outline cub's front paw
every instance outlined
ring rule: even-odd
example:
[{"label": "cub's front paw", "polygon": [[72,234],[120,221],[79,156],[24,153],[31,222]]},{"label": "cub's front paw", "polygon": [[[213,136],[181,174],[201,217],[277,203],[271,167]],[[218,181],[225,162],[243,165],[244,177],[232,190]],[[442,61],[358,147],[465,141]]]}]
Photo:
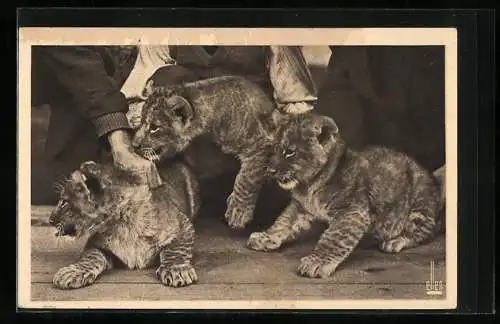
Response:
[{"label": "cub's front paw", "polygon": [[329,262],[318,256],[312,253],[311,255],[301,258],[300,263],[298,267],[298,273],[304,277],[317,278],[326,278],[330,276],[336,270],[337,264]]},{"label": "cub's front paw", "polygon": [[280,246],[280,242],[271,236],[264,232],[256,232],[252,233],[247,241],[247,246],[252,249],[258,251],[272,251],[278,249]]},{"label": "cub's front paw", "polygon": [[228,225],[233,229],[241,229],[246,227],[253,217],[253,206],[248,204],[243,203],[234,198],[232,193],[227,200],[227,208],[225,214],[225,218]]},{"label": "cub's front paw", "polygon": [[392,253],[397,253],[409,246],[410,240],[404,237],[401,237],[401,236],[394,239],[387,241],[381,243],[379,247],[383,252]]},{"label": "cub's front paw", "polygon": [[54,286],[60,289],[77,289],[86,286],[91,285],[96,280],[96,276],[93,272],[78,268],[74,266],[70,265],[62,268],[57,271],[53,278],[53,282]]},{"label": "cub's front paw", "polygon": [[160,265],[158,269],[156,270],[156,274],[159,279],[164,285],[172,287],[182,287],[190,285],[194,283],[198,280],[196,272],[192,265],[188,264],[182,265]]}]

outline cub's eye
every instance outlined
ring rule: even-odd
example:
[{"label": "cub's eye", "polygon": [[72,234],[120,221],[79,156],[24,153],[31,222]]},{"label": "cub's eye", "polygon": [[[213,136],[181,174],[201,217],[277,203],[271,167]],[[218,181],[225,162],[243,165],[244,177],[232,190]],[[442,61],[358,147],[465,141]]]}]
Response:
[{"label": "cub's eye", "polygon": [[295,156],[296,152],[293,148],[288,148],[283,151],[283,154],[286,159]]},{"label": "cub's eye", "polygon": [[153,125],[153,123],[150,127],[150,134],[154,134],[158,132],[160,129],[157,125]]},{"label": "cub's eye", "polygon": [[62,198],[59,202],[59,208],[61,209],[65,209],[69,207],[69,204],[67,200],[63,199]]}]

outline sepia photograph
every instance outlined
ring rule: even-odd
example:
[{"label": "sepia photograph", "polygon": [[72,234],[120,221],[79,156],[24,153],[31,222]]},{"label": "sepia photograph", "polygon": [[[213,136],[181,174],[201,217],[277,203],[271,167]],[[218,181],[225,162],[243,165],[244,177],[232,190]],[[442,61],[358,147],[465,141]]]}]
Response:
[{"label": "sepia photograph", "polygon": [[457,304],[457,32],[452,28],[19,28],[18,91],[18,307],[52,309],[102,309],[453,309]]}]

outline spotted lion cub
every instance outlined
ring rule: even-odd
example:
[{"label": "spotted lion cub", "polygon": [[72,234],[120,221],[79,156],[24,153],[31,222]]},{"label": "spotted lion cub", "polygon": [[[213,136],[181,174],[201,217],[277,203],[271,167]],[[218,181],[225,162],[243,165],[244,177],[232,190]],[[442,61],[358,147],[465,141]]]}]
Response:
[{"label": "spotted lion cub", "polygon": [[77,261],[58,270],[53,279],[53,284],[59,289],[74,289],[90,285],[104,272],[113,267],[113,260],[117,259],[129,269],[143,269],[154,265],[159,257],[159,266],[155,272],[161,282],[168,286],[177,287],[189,285],[197,281],[197,274],[191,263],[195,232],[191,222],[199,210],[198,184],[187,167],[181,164],[175,164],[159,168],[159,172],[164,182],[163,186],[152,189],[138,178],[118,170],[111,164],[100,164],[90,161],[84,163],[59,185],[60,199],[50,218],[50,223],[58,229],[56,235],[67,235],[78,238],[88,234],[88,239],[81,256]]},{"label": "spotted lion cub", "polygon": [[281,187],[292,192],[292,202],[266,231],[252,233],[247,242],[248,246],[254,250],[267,251],[276,250],[284,244],[293,240],[302,232],[309,229],[311,221],[321,221],[328,225],[311,254],[302,258],[297,271],[307,277],[329,277],[352,252],[365,234],[371,233],[378,241],[380,249],[386,252],[395,252],[414,247],[432,238],[439,228],[438,217],[441,204],[439,183],[426,170],[405,154],[381,147],[371,147],[359,152],[347,148],[340,136],[337,126],[331,118],[310,112],[290,118],[279,126],[278,135],[279,144],[270,161],[270,171]]},{"label": "spotted lion cub", "polygon": [[142,108],[140,124],[133,139],[133,144],[141,154],[149,159],[161,161],[184,151],[197,138],[205,136],[215,143],[224,153],[238,158],[242,162],[226,207],[225,219],[231,228],[243,228],[252,220],[258,194],[266,179],[267,149],[273,140],[267,128],[267,119],[271,119],[276,107],[273,100],[255,83],[243,77],[237,76],[223,76],[183,84],[164,87],[156,87],[149,83],[145,92],[147,98]]}]

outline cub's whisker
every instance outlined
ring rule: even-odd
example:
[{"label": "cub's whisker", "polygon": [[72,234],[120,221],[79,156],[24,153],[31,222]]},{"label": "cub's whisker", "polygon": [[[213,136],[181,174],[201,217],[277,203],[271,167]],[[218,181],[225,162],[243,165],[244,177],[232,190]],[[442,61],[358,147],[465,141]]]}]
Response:
[{"label": "cub's whisker", "polygon": [[159,162],[160,160],[159,155],[151,148],[142,148],[140,152],[143,157],[153,162]]},{"label": "cub's whisker", "polygon": [[53,190],[58,194],[63,190],[64,186],[64,181],[62,180],[56,180],[52,185]]},{"label": "cub's whisker", "polygon": [[62,236],[58,235],[56,235],[55,238],[56,247],[57,249],[61,248],[63,244],[63,240]]}]

